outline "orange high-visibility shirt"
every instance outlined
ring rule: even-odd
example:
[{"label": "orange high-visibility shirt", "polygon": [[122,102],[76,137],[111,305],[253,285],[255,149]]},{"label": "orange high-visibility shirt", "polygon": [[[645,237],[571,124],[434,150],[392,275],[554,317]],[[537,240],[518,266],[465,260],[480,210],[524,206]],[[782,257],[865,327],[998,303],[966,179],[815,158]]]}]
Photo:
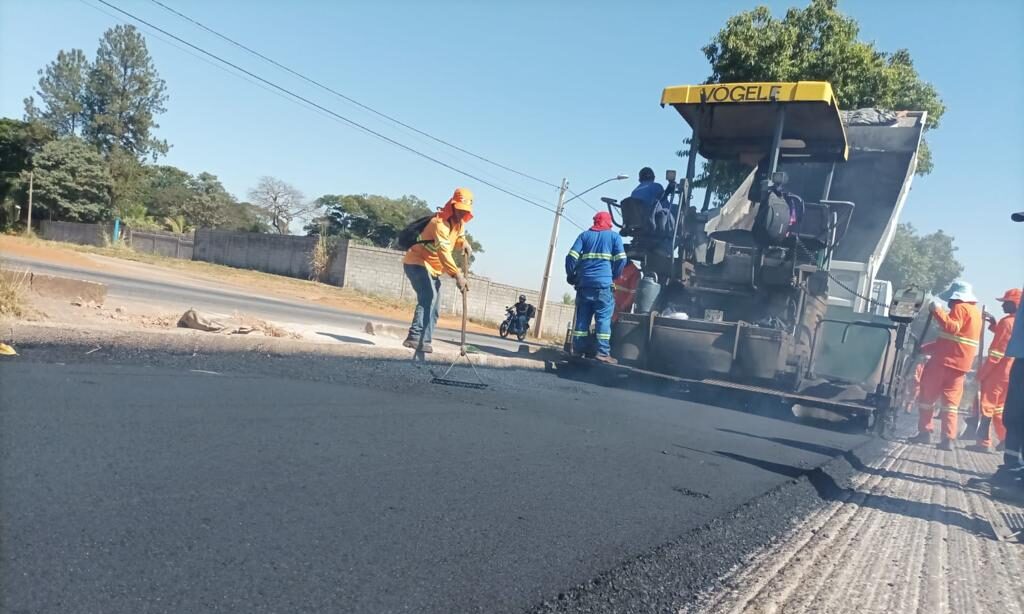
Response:
[{"label": "orange high-visibility shirt", "polygon": [[631,308],[635,300],[635,296],[637,288],[641,275],[640,269],[630,261],[626,264],[622,273],[618,278],[614,280],[613,287],[615,303],[615,309],[613,315],[613,321],[617,319],[619,313],[628,312]]},{"label": "orange high-visibility shirt", "polygon": [[432,276],[437,277],[444,273],[454,277],[458,275],[460,271],[453,257],[453,250],[462,248],[464,244],[464,234],[463,223],[450,223],[443,220],[440,211],[426,226],[417,238],[417,242],[407,252],[403,260],[403,264],[421,265],[426,267]]},{"label": "orange high-visibility shirt", "polygon": [[948,313],[940,308],[934,308],[933,315],[939,329],[939,336],[931,346],[931,361],[938,361],[944,366],[966,373],[971,371],[978,349],[984,321],[979,307],[973,303],[955,302]]},{"label": "orange high-visibility shirt", "polygon": [[1011,336],[1015,320],[1015,314],[1006,316],[990,327],[993,337],[987,358],[981,368],[979,375],[979,381],[986,382],[991,379],[995,382],[1008,382],[1010,370],[1014,359],[1004,355]]}]

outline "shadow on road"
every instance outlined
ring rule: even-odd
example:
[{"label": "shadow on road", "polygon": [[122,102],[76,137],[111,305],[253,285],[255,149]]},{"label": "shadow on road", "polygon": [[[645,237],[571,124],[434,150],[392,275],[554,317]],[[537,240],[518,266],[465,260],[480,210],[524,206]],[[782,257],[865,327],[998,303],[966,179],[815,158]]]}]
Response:
[{"label": "shadow on road", "polygon": [[855,426],[851,423],[835,423],[794,417],[790,406],[776,397],[708,387],[691,387],[683,382],[638,371],[632,371],[617,367],[609,367],[589,360],[576,363],[558,363],[554,371],[559,379],[669,398],[677,400],[713,406],[768,418],[822,428],[833,431],[848,432]]},{"label": "shadow on road", "polygon": [[318,331],[316,334],[331,338],[344,343],[367,345],[373,346],[375,344],[371,341],[359,338]]},{"label": "shadow on road", "polygon": [[[855,452],[834,447],[780,437],[770,437],[747,433],[730,429],[718,428],[719,431],[767,441],[810,452],[833,457],[842,456],[853,468],[862,473],[885,478],[898,479],[934,486],[941,486],[951,488],[961,488],[962,484],[945,478],[929,477],[874,467],[864,464]],[[951,467],[934,465],[942,469],[950,469]]]},{"label": "shadow on road", "polygon": [[[986,521],[965,513],[960,509],[939,503],[915,501],[886,495],[860,491],[840,486],[835,479],[820,467],[810,470],[746,456],[732,452],[717,450],[715,454],[793,479],[805,476],[823,500],[845,502],[859,496],[863,498],[855,503],[862,507],[923,520],[940,522],[948,526],[954,526],[974,535],[990,539],[994,539]],[[944,482],[951,487],[960,488],[960,484],[953,484],[947,480],[927,482],[938,483]],[[853,457],[862,468],[862,462],[852,453],[847,453],[843,456]],[[896,477],[909,477],[897,472],[891,472]],[[909,476],[923,481],[929,479],[916,476]],[[883,472],[876,475],[885,475],[885,470],[873,470]],[[873,468],[864,468],[870,473]]]},{"label": "shadow on road", "polygon": [[[538,352],[530,353],[531,344],[523,342],[519,345],[517,351],[512,351],[504,348],[467,341],[467,347],[476,348],[480,353],[484,353],[506,358],[522,358],[529,359],[544,360],[543,353]],[[459,341],[442,339],[437,341],[457,347],[460,345]]]}]

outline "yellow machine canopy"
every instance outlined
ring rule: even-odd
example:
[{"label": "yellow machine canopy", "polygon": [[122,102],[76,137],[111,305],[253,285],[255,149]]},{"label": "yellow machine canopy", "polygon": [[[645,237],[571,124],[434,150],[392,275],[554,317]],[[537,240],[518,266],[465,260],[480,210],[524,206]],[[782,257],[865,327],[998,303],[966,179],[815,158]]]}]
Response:
[{"label": "yellow machine canopy", "polygon": [[707,160],[734,160],[769,155],[777,124],[781,120],[783,124],[780,153],[784,158],[797,158],[809,162],[825,162],[846,161],[848,154],[848,145],[837,102],[830,83],[802,81],[789,83],[781,82],[717,84],[667,87],[663,92],[660,104],[673,106],[697,134],[699,142],[698,152]]}]

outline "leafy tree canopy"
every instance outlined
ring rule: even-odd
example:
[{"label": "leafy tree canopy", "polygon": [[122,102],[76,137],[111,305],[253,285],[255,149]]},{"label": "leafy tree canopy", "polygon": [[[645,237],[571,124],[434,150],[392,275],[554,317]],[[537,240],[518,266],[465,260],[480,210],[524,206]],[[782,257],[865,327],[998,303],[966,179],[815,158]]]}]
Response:
[{"label": "leafy tree canopy", "polygon": [[[923,110],[928,112],[926,129],[938,128],[946,107],[934,86],[922,79],[916,70],[908,50],[900,49],[890,53],[879,50],[874,43],[859,40],[859,23],[838,11],[838,0],[813,0],[804,8],[790,8],[782,19],[775,18],[768,7],[760,6],[733,16],[703,50],[713,70],[706,83],[815,80],[831,82],[842,109],[876,107],[894,110]],[[704,187],[710,184],[721,202],[728,198],[746,175],[740,164],[719,163],[709,167],[696,185]],[[922,143],[917,170],[918,174],[928,174],[933,167],[928,143]]]},{"label": "leafy tree canopy", "polygon": [[89,145],[73,136],[47,143],[35,157],[34,206],[43,211],[52,219],[86,222],[96,222],[109,220],[113,213],[109,196],[112,185],[112,179],[103,158]]},{"label": "leafy tree canopy", "polygon": [[[324,208],[325,214],[315,219],[304,228],[308,234],[315,235],[323,232],[330,236],[339,236],[380,247],[394,248],[399,232],[413,220],[434,212],[427,202],[414,196],[408,195],[395,199],[377,195],[327,195],[319,197],[314,203]],[[466,237],[475,255],[484,251],[483,246],[467,232]],[[457,254],[456,259],[461,263],[461,254]]]},{"label": "leafy tree canopy", "polygon": [[930,234],[920,235],[909,222],[898,225],[893,241],[878,274],[878,278],[890,281],[896,289],[912,285],[936,293],[943,290],[962,273],[963,267],[956,257],[957,248],[953,242],[953,237],[940,230]]}]

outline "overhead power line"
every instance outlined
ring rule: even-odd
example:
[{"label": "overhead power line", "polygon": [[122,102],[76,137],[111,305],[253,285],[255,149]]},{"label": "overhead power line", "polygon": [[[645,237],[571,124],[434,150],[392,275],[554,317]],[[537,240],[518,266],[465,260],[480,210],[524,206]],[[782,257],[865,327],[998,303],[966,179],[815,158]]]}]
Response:
[{"label": "overhead power line", "polygon": [[[405,144],[342,115],[304,96],[286,88],[188,41],[106,0],[94,0],[141,24],[167,36],[190,48],[293,98],[328,114],[333,118],[365,132],[377,138],[496,190],[530,205],[556,214],[555,209],[527,198],[508,190]],[[569,222],[582,229],[580,225],[570,219]]]},{"label": "overhead power line", "polygon": [[205,31],[281,69],[298,78],[376,115],[434,141],[496,167],[552,188],[558,189],[558,185],[510,167],[468,150],[439,137],[435,136],[361,102],[317,80],[307,76],[222,33],[171,7],[159,0],[149,0],[167,11],[191,23]]}]

